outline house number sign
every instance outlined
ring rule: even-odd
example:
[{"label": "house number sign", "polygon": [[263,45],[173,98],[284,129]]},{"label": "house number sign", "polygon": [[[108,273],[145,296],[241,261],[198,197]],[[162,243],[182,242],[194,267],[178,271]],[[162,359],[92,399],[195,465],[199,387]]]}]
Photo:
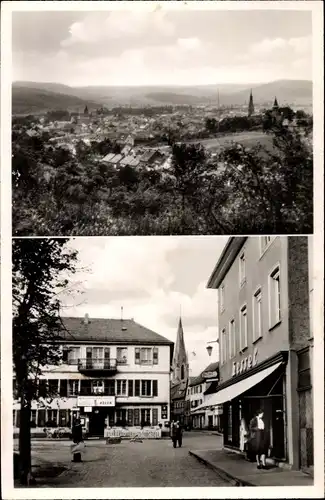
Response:
[{"label": "house number sign", "polygon": [[248,356],[244,358],[239,362],[233,362],[232,367],[232,376],[235,376],[240,374],[250,369],[256,365],[257,363],[257,354],[258,352],[256,348],[253,352],[253,354]]}]

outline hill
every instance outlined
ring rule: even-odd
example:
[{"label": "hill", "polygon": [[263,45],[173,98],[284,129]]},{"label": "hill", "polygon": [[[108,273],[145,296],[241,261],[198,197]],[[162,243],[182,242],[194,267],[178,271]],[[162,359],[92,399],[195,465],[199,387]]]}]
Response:
[{"label": "hill", "polygon": [[89,109],[91,109],[99,106],[98,103],[86,101],[74,95],[70,95],[36,87],[18,86],[12,86],[12,114],[37,114],[46,112],[50,110],[64,109],[73,110],[83,110],[87,103]]}]

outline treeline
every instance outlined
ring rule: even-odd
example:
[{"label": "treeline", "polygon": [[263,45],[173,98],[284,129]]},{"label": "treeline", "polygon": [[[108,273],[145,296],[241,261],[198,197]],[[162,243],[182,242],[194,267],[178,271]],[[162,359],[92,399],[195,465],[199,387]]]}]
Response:
[{"label": "treeline", "polygon": [[202,146],[171,143],[172,151],[171,167],[162,171],[145,171],[126,166],[117,170],[95,160],[97,153],[115,152],[115,145],[109,141],[87,145],[81,142],[76,146],[76,156],[59,147],[50,147],[42,136],[32,138],[20,133],[13,141],[12,175],[13,179],[13,232],[16,236],[39,235],[133,235],[204,234],[307,233],[313,230],[313,161],[312,150],[298,130],[291,130],[275,123],[269,132],[273,141],[272,151],[258,144],[248,150],[237,143],[223,150],[215,157],[211,158]]}]

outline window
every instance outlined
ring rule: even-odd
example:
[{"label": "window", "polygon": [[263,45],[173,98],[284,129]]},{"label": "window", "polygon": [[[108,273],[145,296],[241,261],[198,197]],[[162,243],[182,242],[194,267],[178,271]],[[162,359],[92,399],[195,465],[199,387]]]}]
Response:
[{"label": "window", "polygon": [[79,359],[80,359],[80,347],[72,347],[68,349],[68,355],[67,353],[68,359],[68,364],[77,364]]},{"label": "window", "polygon": [[202,392],[202,385],[200,385],[199,388],[199,392]]},{"label": "window", "polygon": [[134,426],[139,426],[140,424],[140,409],[136,408],[138,409],[134,409]]},{"label": "window", "polygon": [[306,389],[311,387],[311,379],[310,362],[309,349],[299,352],[298,355],[298,390],[300,389],[301,390]]},{"label": "window", "polygon": [[63,409],[65,410],[59,410],[59,426],[61,426],[63,427],[67,425],[68,421],[67,410]]},{"label": "window", "polygon": [[253,299],[253,342],[261,337],[262,337],[262,293],[261,289],[258,289],[255,293]]},{"label": "window", "polygon": [[101,347],[87,347],[86,352],[86,368],[96,368],[100,369],[104,368],[109,367],[110,363],[110,349],[106,347],[105,348]]},{"label": "window", "polygon": [[263,254],[270,244],[274,239],[276,237],[272,236],[261,236],[260,238],[261,254]]},{"label": "window", "polygon": [[222,285],[219,289],[219,293],[220,309],[221,314],[225,309],[225,292],[224,285]]},{"label": "window", "polygon": [[141,425],[143,426],[150,425],[150,409],[141,409]]},{"label": "window", "polygon": [[247,331],[247,306],[245,305],[241,308],[240,313],[240,350],[242,350],[246,348],[248,344]]},{"label": "window", "polygon": [[127,348],[123,347],[118,347],[117,350],[117,363],[120,364],[127,364]]},{"label": "window", "polygon": [[246,265],[245,254],[244,252],[240,255],[239,260],[239,278],[240,286],[241,286],[245,283],[246,279]]},{"label": "window", "polygon": [[226,361],[227,359],[227,342],[226,329],[224,328],[221,333],[222,345],[221,344],[222,352],[222,361],[223,365]]},{"label": "window", "polygon": [[134,395],[134,382],[133,380],[129,380],[128,383],[128,396],[131,397]]},{"label": "window", "polygon": [[104,380],[93,380],[92,383],[92,393],[95,394],[104,394]]},{"label": "window", "polygon": [[140,380],[135,380],[134,383],[135,387],[135,391],[134,395],[137,397],[140,396]]},{"label": "window", "polygon": [[141,396],[152,396],[152,387],[151,380],[142,380],[141,383]]},{"label": "window", "polygon": [[154,408],[153,410],[152,408],[152,424],[153,426],[157,426],[158,424],[158,408]]},{"label": "window", "polygon": [[158,364],[159,358],[158,349],[159,348],[155,347],[153,349],[153,364]]},{"label": "window", "polygon": [[140,351],[140,364],[146,364],[150,365],[153,364],[153,353],[151,348],[141,348]]},{"label": "window", "polygon": [[158,396],[158,380],[153,380],[153,394],[154,398],[156,396]]},{"label": "window", "polygon": [[35,410],[31,410],[31,427],[36,427],[37,411]]},{"label": "window", "polygon": [[127,394],[127,381],[125,380],[116,380],[116,395],[119,396],[126,396]]},{"label": "window", "polygon": [[58,410],[54,409],[51,409],[47,410],[47,420],[46,425],[55,426],[57,426]]},{"label": "window", "polygon": [[59,383],[58,379],[49,379],[48,382],[48,394],[50,397],[54,397],[58,395],[58,383]]},{"label": "window", "polygon": [[273,271],[270,275],[270,298],[269,296],[270,304],[270,328],[276,325],[281,319],[281,313],[280,280],[280,269],[278,265]]},{"label": "window", "polygon": [[105,381],[104,379],[105,394],[108,395],[115,395],[115,379],[106,379]]},{"label": "window", "polygon": [[68,381],[65,379],[60,379],[60,396],[63,397],[67,397],[67,387]]},{"label": "window", "polygon": [[229,332],[229,358],[231,358],[235,356],[236,352],[236,334],[235,325],[235,321],[234,319],[230,321]]},{"label": "window", "polygon": [[183,380],[185,375],[184,365],[182,365],[181,368],[181,380]]},{"label": "window", "polygon": [[133,422],[134,422],[133,418],[134,414],[133,409],[128,409],[127,415],[128,419],[127,417],[127,422],[128,426],[133,426]]},{"label": "window", "polygon": [[79,394],[79,380],[69,380],[68,383],[68,396],[75,396]]}]

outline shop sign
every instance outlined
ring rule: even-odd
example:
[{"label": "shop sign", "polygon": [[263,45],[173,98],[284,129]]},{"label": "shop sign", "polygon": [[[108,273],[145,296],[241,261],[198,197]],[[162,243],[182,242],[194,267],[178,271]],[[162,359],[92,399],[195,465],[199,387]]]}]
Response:
[{"label": "shop sign", "polygon": [[109,396],[111,397],[103,397],[96,399],[96,406],[115,406],[115,397],[113,396]]},{"label": "shop sign", "polygon": [[86,407],[84,407],[84,412],[87,413],[91,413],[92,411],[92,407],[90,406]]},{"label": "shop sign", "polygon": [[218,377],[218,372],[216,371],[208,371],[203,373],[203,376],[205,379],[216,378]]},{"label": "shop sign", "polygon": [[96,402],[95,398],[91,397],[78,397],[78,406],[85,406],[89,407],[96,406]]},{"label": "shop sign", "polygon": [[252,354],[244,358],[239,362],[233,362],[232,369],[232,376],[235,376],[240,374],[250,369],[256,365],[257,363],[257,355],[258,351],[259,350],[255,349]]},{"label": "shop sign", "polygon": [[161,416],[162,420],[166,420],[168,417],[168,409],[167,405],[163,405],[161,408]]},{"label": "shop sign", "polygon": [[113,428],[105,429],[104,433],[104,437],[109,438],[118,437],[130,439],[138,438],[145,439],[160,439],[162,434],[161,429],[159,428],[155,428],[143,429],[134,427],[132,428]]}]

